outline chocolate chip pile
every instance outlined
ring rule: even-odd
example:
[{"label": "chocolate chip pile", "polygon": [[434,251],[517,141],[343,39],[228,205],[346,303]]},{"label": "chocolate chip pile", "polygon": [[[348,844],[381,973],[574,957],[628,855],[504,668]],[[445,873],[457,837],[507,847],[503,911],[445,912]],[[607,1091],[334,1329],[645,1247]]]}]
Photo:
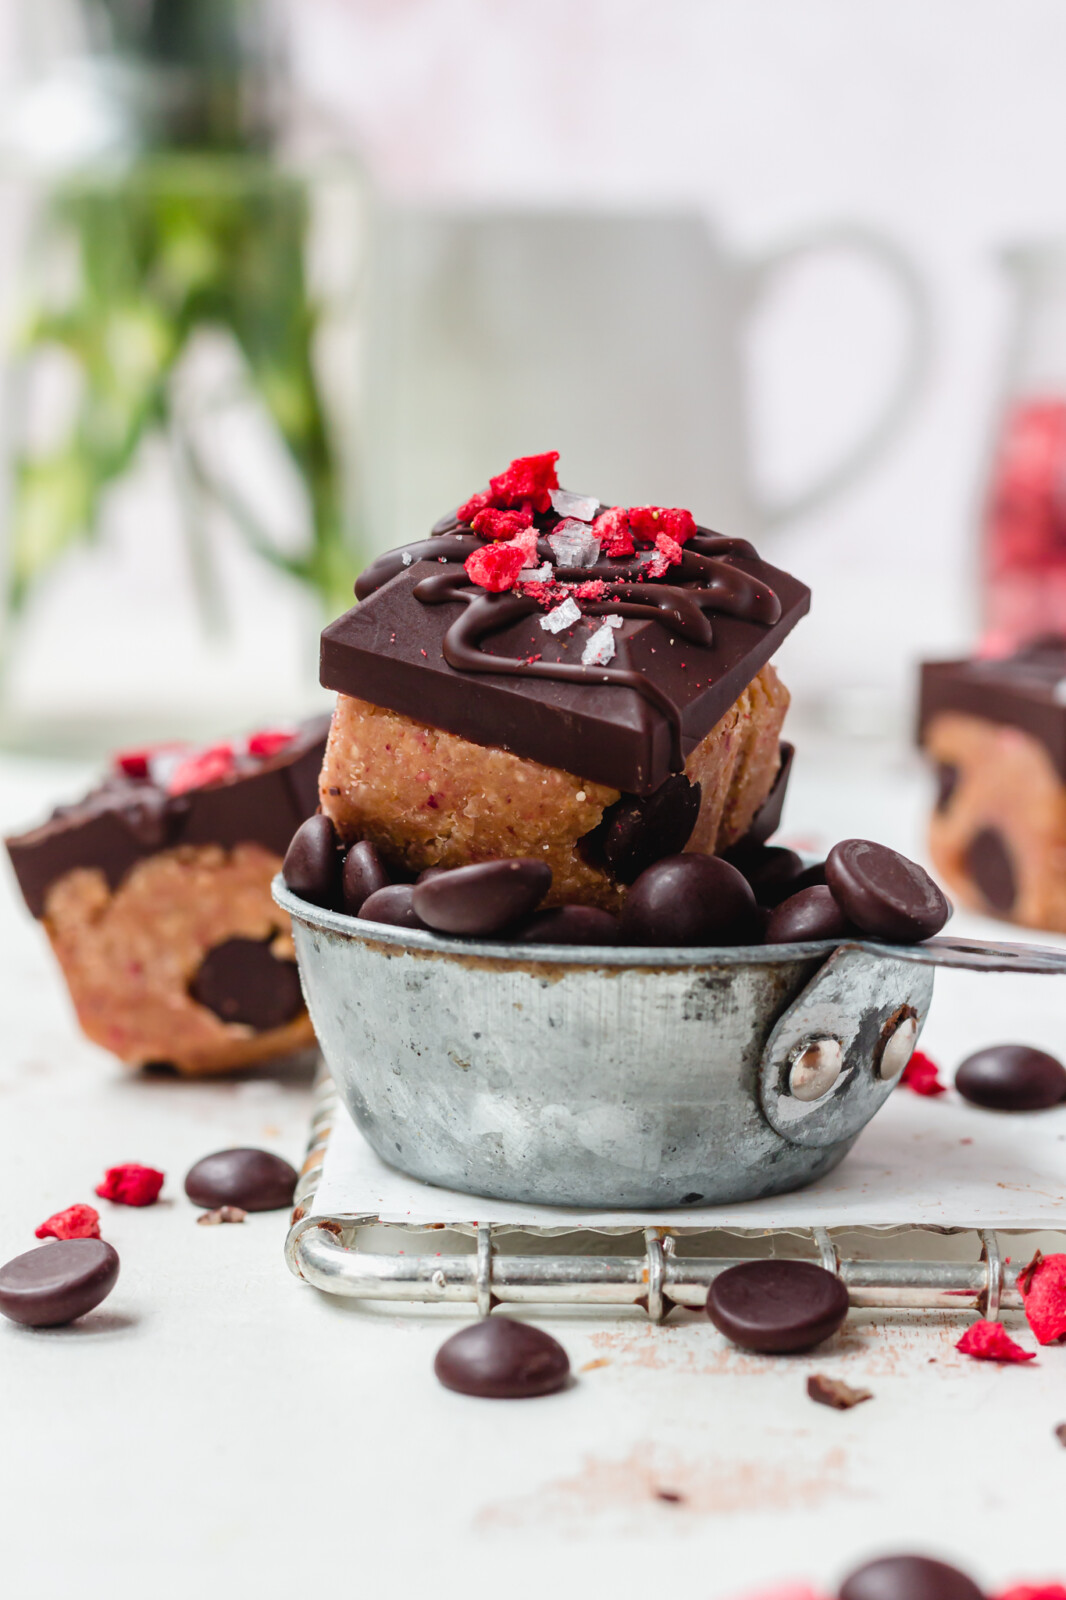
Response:
[{"label": "chocolate chip pile", "polygon": [[824,862],[807,868],[793,850],[760,844],[734,850],[728,857],[673,853],[635,872],[620,916],[579,904],[539,909],[553,884],[550,867],[532,857],[496,859],[448,869],[429,867],[413,882],[395,881],[372,842],[363,839],[343,851],[329,817],[317,814],[297,829],[282,866],[286,887],[305,900],[368,921],[462,937],[499,938],[529,944],[690,946],[719,947],[865,937],[914,944],[939,932],[952,910],[938,887],[920,866],[887,847],[855,838],[836,845]]}]

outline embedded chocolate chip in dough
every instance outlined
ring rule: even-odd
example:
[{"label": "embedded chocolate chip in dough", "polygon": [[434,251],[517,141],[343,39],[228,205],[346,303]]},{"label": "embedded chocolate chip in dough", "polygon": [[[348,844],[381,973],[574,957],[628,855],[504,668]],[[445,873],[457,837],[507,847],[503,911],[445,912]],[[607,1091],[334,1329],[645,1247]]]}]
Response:
[{"label": "embedded chocolate chip in dough", "polygon": [[209,950],[189,987],[191,997],[225,1022],[242,1024],[262,1032],[285,1025],[299,1015],[303,1008],[303,998],[295,962],[276,958],[271,952],[270,941],[262,942],[245,938],[232,938]]},{"label": "embedded chocolate chip in dough", "polygon": [[1007,841],[999,830],[992,826],[979,831],[970,842],[965,857],[967,871],[974,884],[990,907],[1002,913],[1011,912],[1017,897],[1017,884],[1013,861]]}]

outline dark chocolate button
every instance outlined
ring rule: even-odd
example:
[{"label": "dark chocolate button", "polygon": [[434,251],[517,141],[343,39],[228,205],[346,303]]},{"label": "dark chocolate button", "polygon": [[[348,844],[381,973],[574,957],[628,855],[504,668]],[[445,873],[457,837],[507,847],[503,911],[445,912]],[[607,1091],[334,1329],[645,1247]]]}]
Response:
[{"label": "dark chocolate button", "polygon": [[519,1399],[550,1394],[564,1387],[570,1370],[566,1351],[550,1334],[535,1326],[495,1314],[475,1322],[449,1338],[438,1350],[434,1365],[435,1375],[445,1387],[470,1396],[506,1399]]},{"label": "dark chocolate button", "polygon": [[802,859],[795,851],[779,846],[755,846],[742,849],[738,847],[728,852],[726,857],[748,881],[759,904],[772,907],[795,892],[793,885],[804,869]]},{"label": "dark chocolate button", "polygon": [[936,813],[941,814],[947,811],[956,790],[960,775],[958,767],[952,764],[938,761],[936,769],[937,792],[935,804]]},{"label": "dark chocolate button", "polygon": [[965,1574],[947,1564],[923,1556],[902,1554],[874,1561],[854,1571],[842,1584],[839,1593],[839,1600],[983,1600],[980,1590]]},{"label": "dark chocolate button", "polygon": [[720,858],[686,853],[663,860],[646,869],[631,888],[621,915],[624,937],[632,943],[660,946],[720,946],[750,942],[761,929],[751,888],[739,871]]},{"label": "dark chocolate button", "polygon": [[770,914],[764,937],[765,944],[773,944],[843,938],[855,932],[849,921],[827,886],[822,885],[805,889],[780,903]]},{"label": "dark chocolate button", "polygon": [[546,864],[533,858],[514,858],[478,863],[453,869],[414,885],[413,904],[416,912],[428,926],[446,934],[487,936],[500,932],[509,924],[531,913],[551,886],[552,872]]},{"label": "dark chocolate button", "polygon": [[246,1211],[268,1211],[288,1208],[292,1203],[298,1175],[288,1162],[271,1152],[254,1148],[234,1148],[217,1152],[201,1159],[187,1173],[184,1186],[187,1197],[195,1204],[209,1210],[226,1205],[237,1206]]},{"label": "dark chocolate button", "polygon": [[536,913],[511,935],[514,942],[575,945],[615,945],[621,942],[622,934],[621,925],[616,917],[602,909],[579,905],[572,905],[549,909]]},{"label": "dark chocolate button", "polygon": [[276,958],[271,952],[270,943],[235,937],[211,948],[189,986],[191,997],[226,1022],[246,1025],[257,1031],[265,1031],[283,1026],[301,1013],[304,1005],[297,967],[294,961]]},{"label": "dark chocolate button", "polygon": [[391,879],[382,862],[374,845],[367,839],[353,845],[345,857],[341,877],[341,901],[343,910],[349,915],[357,916],[370,895],[390,885]]},{"label": "dark chocolate button", "polygon": [[982,1049],[966,1058],[956,1072],[955,1087],[962,1096],[976,1105],[995,1110],[1010,1111],[1037,1111],[1060,1105],[1066,1098],[1066,1068],[1052,1055],[1028,1046],[1005,1044]]},{"label": "dark chocolate button", "polygon": [[708,1292],[706,1307],[708,1317],[725,1336],[740,1347],[764,1353],[791,1353],[809,1350],[835,1333],[846,1319],[849,1303],[846,1289],[839,1278],[814,1263],[781,1259],[750,1261],[725,1270],[714,1279]]},{"label": "dark chocolate button", "polygon": [[700,810],[701,786],[690,782],[683,773],[669,776],[648,798],[627,797],[614,806],[601,843],[603,860],[613,877],[624,884],[632,884],[640,874],[656,861],[682,852],[694,829]]},{"label": "dark chocolate button", "polygon": [[888,847],[867,840],[853,839],[836,844],[826,860],[826,880],[838,903],[856,926],[872,936],[900,943],[915,943],[932,936],[946,924],[952,909],[936,884],[922,867]]},{"label": "dark chocolate button", "polygon": [[1003,834],[997,829],[989,827],[979,831],[970,842],[965,853],[965,863],[968,874],[986,902],[993,910],[1004,914],[1012,911],[1017,895],[1016,877],[1011,853]]},{"label": "dark chocolate button", "polygon": [[296,830],[284,859],[282,873],[285,884],[293,893],[314,904],[327,907],[333,904],[336,896],[339,864],[335,832],[331,820],[322,813],[309,818]]},{"label": "dark chocolate button", "polygon": [[114,1287],[119,1273],[119,1257],[111,1245],[99,1239],[81,1238],[51,1243],[16,1257],[0,1268],[0,1313],[15,1322],[32,1327],[49,1327],[65,1325],[86,1314],[102,1302]]},{"label": "dark chocolate button", "polygon": [[365,900],[357,916],[363,920],[402,927],[426,930],[428,925],[416,914],[413,903],[413,884],[394,884],[377,890]]}]

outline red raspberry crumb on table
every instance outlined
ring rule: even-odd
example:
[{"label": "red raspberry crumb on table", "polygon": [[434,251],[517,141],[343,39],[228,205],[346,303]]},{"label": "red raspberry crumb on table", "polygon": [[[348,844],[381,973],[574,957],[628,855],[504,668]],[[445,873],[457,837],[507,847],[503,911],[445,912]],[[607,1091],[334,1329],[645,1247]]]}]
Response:
[{"label": "red raspberry crumb on table", "polygon": [[532,510],[501,510],[487,506],[475,515],[472,522],[473,531],[486,538],[497,540],[510,539],[532,525]]},{"label": "red raspberry crumb on table", "polygon": [[665,533],[678,544],[683,544],[696,533],[696,525],[690,511],[683,509],[645,506],[628,508],[628,521],[634,535],[641,542],[654,543],[660,533]]},{"label": "red raspberry crumb on table", "polygon": [[559,456],[558,450],[514,459],[503,473],[489,480],[493,505],[500,507],[514,507],[530,501],[533,510],[543,513],[551,509],[550,491],[559,487],[556,466]]},{"label": "red raspberry crumb on table", "polygon": [[513,588],[519,573],[526,564],[526,552],[515,542],[505,544],[497,543],[485,545],[472,552],[463,565],[473,583],[491,592],[502,592]]},{"label": "red raspberry crumb on table", "polygon": [[140,1207],[156,1203],[166,1175],[162,1172],[136,1163],[127,1163],[107,1169],[103,1182],[94,1189],[97,1195],[118,1204]]},{"label": "red raspberry crumb on table", "polygon": [[611,558],[623,558],[635,554],[635,547],[626,510],[621,507],[613,507],[601,514],[593,523],[592,531],[601,542],[601,553]]},{"label": "red raspberry crumb on table", "polygon": [[1039,1250],[1019,1275],[1018,1284],[1028,1322],[1039,1343],[1046,1345],[1066,1341],[1066,1254],[1053,1254],[1045,1256]]},{"label": "red raspberry crumb on table", "polygon": [[171,776],[168,788],[169,794],[178,795],[224,779],[234,771],[235,759],[232,744],[221,743],[198,751],[181,761]]},{"label": "red raspberry crumb on table", "polygon": [[249,736],[247,743],[248,754],[254,757],[265,759],[276,754],[292,741],[295,736],[295,729],[263,729],[255,732]]},{"label": "red raspberry crumb on table", "polygon": [[946,1092],[947,1085],[940,1081],[938,1074],[939,1069],[929,1056],[920,1051],[915,1051],[902,1072],[900,1083],[921,1096],[934,1097]]},{"label": "red raspberry crumb on table", "polygon": [[1007,1363],[1024,1363],[1035,1359],[1036,1353],[1026,1351],[1009,1337],[1002,1323],[982,1320],[973,1324],[956,1343],[956,1347],[961,1353],[980,1360],[990,1360]]},{"label": "red raspberry crumb on table", "polygon": [[1066,1586],[1056,1581],[1044,1584],[1018,1584],[995,1596],[993,1600],[1066,1600]]},{"label": "red raspberry crumb on table", "polygon": [[82,1203],[76,1203],[46,1219],[34,1232],[37,1239],[53,1238],[63,1240],[82,1238],[100,1238],[99,1214],[94,1207]]}]

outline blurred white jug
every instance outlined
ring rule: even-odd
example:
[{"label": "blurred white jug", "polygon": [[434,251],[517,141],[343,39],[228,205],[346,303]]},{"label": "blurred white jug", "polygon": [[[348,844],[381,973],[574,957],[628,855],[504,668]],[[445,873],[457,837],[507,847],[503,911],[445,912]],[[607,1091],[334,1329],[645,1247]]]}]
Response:
[{"label": "blurred white jug", "polygon": [[[366,326],[364,486],[371,541],[381,548],[415,537],[517,455],[558,448],[565,485],[618,502],[684,504],[715,526],[756,539],[788,518],[816,507],[851,482],[879,456],[902,422],[924,376],[928,340],[925,296],[916,272],[897,247],[871,230],[851,224],[822,225],[757,258],[731,255],[697,214],[393,210],[379,212],[372,236]],[[788,502],[770,503],[759,492],[749,437],[745,343],[748,319],[769,283],[787,266],[822,250],[859,252],[888,278],[904,304],[904,347],[886,396],[860,439],[849,442],[841,460]]]}]

